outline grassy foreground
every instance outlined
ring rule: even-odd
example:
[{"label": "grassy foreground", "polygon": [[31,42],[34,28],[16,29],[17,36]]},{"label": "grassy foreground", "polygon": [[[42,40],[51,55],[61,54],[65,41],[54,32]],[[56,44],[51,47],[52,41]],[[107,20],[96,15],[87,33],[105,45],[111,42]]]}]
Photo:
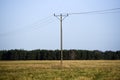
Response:
[{"label": "grassy foreground", "polygon": [[120,80],[120,60],[81,60],[77,61],[73,60],[68,60],[70,61],[63,61],[63,67],[61,70],[60,65],[60,61],[0,61],[0,80]]}]

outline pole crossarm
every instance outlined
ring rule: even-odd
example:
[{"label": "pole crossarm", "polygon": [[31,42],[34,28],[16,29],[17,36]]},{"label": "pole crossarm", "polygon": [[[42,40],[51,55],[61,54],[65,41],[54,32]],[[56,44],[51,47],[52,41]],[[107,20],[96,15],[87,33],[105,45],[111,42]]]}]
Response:
[{"label": "pole crossarm", "polygon": [[54,12],[54,16],[58,18],[60,21],[60,16],[62,16],[62,20],[63,20],[68,16],[69,16],[68,12],[65,16],[65,14],[63,15],[62,13],[58,15],[57,16]]}]

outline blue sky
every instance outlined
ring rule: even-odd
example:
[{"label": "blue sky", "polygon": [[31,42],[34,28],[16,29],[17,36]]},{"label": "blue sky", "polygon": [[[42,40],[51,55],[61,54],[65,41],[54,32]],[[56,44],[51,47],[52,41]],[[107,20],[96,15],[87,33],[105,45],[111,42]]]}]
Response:
[{"label": "blue sky", "polygon": [[[60,33],[59,20],[55,17],[53,15],[54,13],[58,14],[63,13],[72,13],[101,10],[116,8],[120,8],[120,0],[0,0],[0,50],[7,49],[24,49],[28,50],[37,49],[59,49],[60,47]],[[71,15],[66,18],[63,22],[63,48],[66,49],[75,49],[96,50],[100,50],[104,51],[109,50],[114,50],[112,51],[120,50],[120,11],[119,9],[116,13],[96,14],[95,13],[91,14]]]}]

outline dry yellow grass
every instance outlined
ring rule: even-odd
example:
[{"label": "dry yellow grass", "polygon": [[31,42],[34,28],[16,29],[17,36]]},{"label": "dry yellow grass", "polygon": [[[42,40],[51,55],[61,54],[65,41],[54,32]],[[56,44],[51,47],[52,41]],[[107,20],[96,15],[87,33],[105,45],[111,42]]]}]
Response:
[{"label": "dry yellow grass", "polygon": [[63,68],[61,69],[60,65],[60,61],[47,61],[49,60],[43,61],[37,61],[32,60],[30,61],[0,61],[0,80],[120,80],[120,60],[64,60],[63,63]]}]

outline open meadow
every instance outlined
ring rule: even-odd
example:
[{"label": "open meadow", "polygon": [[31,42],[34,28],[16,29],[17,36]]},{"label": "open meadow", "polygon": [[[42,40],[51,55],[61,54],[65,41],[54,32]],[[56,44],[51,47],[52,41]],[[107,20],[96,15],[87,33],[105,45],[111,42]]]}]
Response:
[{"label": "open meadow", "polygon": [[0,61],[0,80],[120,80],[120,60],[67,60],[63,61],[63,65],[62,70],[60,66],[60,61],[54,60],[53,62],[52,60],[48,61],[32,60],[28,60],[30,61]]}]

